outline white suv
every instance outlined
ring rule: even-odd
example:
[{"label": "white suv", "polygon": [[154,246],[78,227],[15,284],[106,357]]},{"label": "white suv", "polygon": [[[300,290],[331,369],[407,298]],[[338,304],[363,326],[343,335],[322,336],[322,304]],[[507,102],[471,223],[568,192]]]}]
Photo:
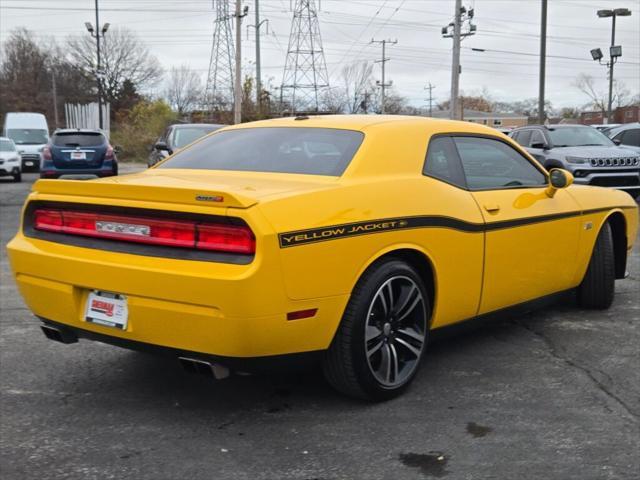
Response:
[{"label": "white suv", "polygon": [[12,176],[15,182],[21,182],[21,157],[17,150],[13,140],[5,137],[0,137],[0,177],[5,176]]}]

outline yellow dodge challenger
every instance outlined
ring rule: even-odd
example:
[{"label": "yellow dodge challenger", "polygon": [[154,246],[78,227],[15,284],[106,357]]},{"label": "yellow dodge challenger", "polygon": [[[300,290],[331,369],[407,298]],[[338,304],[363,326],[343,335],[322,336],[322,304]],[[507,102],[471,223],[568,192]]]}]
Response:
[{"label": "yellow dodge challenger", "polygon": [[638,207],[628,194],[610,189],[572,185],[571,173],[556,168],[549,173],[512,140],[490,128],[475,124],[414,117],[372,116],[301,116],[226,127],[196,142],[144,173],[84,182],[69,180],[39,180],[25,203],[20,231],[7,247],[19,290],[48,337],[68,344],[86,338],[130,348],[171,354],[188,369],[222,378],[235,371],[256,371],[267,365],[321,359],[327,380],[338,390],[354,397],[383,400],[401,393],[415,377],[431,331],[466,320],[480,318],[562,292],[575,290],[581,307],[605,309],[614,299],[614,279],[625,277],[626,261],[638,231]]}]

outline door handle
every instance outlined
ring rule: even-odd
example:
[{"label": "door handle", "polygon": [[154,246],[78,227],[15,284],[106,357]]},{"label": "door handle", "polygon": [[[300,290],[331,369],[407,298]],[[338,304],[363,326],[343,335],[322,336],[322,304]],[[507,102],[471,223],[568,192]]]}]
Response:
[{"label": "door handle", "polygon": [[497,204],[485,204],[484,207],[485,210],[490,213],[496,213],[500,211],[500,206]]}]

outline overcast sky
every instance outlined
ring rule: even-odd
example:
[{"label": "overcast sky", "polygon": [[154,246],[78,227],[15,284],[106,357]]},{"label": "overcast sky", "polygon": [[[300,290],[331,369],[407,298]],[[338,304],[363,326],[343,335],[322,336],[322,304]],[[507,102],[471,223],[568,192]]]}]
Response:
[{"label": "overcast sky", "polygon": [[[452,20],[455,0],[321,0],[320,27],[328,70],[333,84],[337,83],[340,70],[347,62],[372,61],[381,57],[380,46],[370,44],[371,39],[397,39],[398,43],[388,48],[387,78],[393,81],[395,89],[416,106],[426,105],[424,87],[429,82],[436,86],[433,92],[437,102],[449,98],[452,41],[441,37],[440,29]],[[615,67],[615,76],[636,94],[640,89],[640,0],[548,0],[547,96],[556,108],[583,105],[589,100],[572,85],[579,73],[587,73],[598,79],[600,88],[606,92],[606,68],[591,60],[589,50],[598,46],[607,52],[611,33],[611,18],[597,18],[596,9],[629,7],[633,16],[617,18],[616,43],[623,46],[623,57]],[[463,5],[474,8],[477,34],[463,40],[461,90],[466,94],[474,94],[486,88],[494,100],[511,101],[537,97],[540,5],[542,0],[463,0]],[[135,30],[167,69],[185,63],[205,78],[209,63],[214,14],[209,0],[100,0],[101,21]],[[52,37],[62,42],[69,35],[87,35],[83,22],[95,20],[93,10],[94,0],[0,0],[0,40],[5,41],[12,28],[25,26],[39,37]],[[269,34],[263,33],[262,59],[264,80],[278,86],[281,82],[291,22],[290,0],[260,0],[262,19],[269,19]],[[251,10],[243,25],[243,68],[253,73],[255,54],[255,36],[252,31],[246,34],[246,25],[253,23],[254,0],[244,0]],[[380,75],[380,64],[375,64],[374,71],[377,79]],[[487,49],[476,53],[470,48]]]}]

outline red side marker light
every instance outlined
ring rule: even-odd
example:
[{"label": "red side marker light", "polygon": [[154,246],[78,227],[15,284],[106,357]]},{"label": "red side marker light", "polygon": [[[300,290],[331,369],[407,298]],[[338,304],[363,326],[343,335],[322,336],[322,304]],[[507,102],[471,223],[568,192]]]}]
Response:
[{"label": "red side marker light", "polygon": [[297,320],[312,317],[316,315],[318,308],[313,308],[315,309],[310,309],[291,312],[287,312],[287,320]]}]

